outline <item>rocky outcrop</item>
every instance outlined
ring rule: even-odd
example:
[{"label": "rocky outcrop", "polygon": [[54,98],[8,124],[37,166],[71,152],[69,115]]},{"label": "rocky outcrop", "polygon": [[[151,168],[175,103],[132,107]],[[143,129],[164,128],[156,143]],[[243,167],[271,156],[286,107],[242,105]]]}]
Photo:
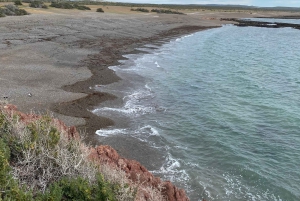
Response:
[{"label": "rocky outcrop", "polygon": [[248,20],[233,18],[222,18],[219,20],[224,21],[230,21],[237,22],[236,26],[244,27],[247,26],[259,27],[274,28],[284,28],[288,27],[296,29],[300,29],[300,24],[283,23],[277,22],[272,22],[274,23],[268,22],[256,21],[252,20]]},{"label": "rocky outcrop", "polygon": [[[90,158],[96,162],[109,164],[113,168],[120,168],[127,173],[127,174],[132,181],[141,183],[144,185],[150,186],[154,188],[158,188],[162,187],[164,196],[170,201],[187,201],[189,200],[185,193],[185,191],[176,187],[169,181],[162,181],[159,177],[154,177],[152,173],[151,173],[142,165],[138,162],[134,160],[130,160],[125,158],[120,157],[118,153],[111,146],[100,146],[93,148],[91,153]],[[147,195],[144,196],[147,197]]]},{"label": "rocky outcrop", "polygon": [[[186,195],[184,190],[180,189],[175,186],[169,181],[163,181],[159,178],[154,176],[143,166],[139,162],[120,157],[116,150],[109,146],[102,145],[94,148],[90,148],[90,153],[89,158],[95,162],[100,164],[106,163],[112,168],[117,168],[123,170],[133,182],[140,182],[141,185],[148,186],[159,189],[163,189],[162,193],[166,197],[168,201],[189,201],[189,199]],[[17,110],[16,106],[12,105],[6,105],[1,107],[1,110],[5,112],[8,116],[13,117],[17,115],[20,122],[27,123],[25,124],[44,118],[40,115],[32,114],[25,114]],[[56,128],[67,135],[69,139],[73,138],[80,139],[80,135],[79,134],[74,126],[68,127],[61,121],[57,119],[53,118],[52,121]],[[143,196],[145,201],[150,196],[146,193],[138,196]]]}]

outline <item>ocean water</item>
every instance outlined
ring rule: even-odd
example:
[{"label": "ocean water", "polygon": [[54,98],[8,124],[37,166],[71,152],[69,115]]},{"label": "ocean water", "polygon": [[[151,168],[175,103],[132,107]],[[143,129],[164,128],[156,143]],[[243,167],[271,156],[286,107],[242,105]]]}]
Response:
[{"label": "ocean water", "polygon": [[220,28],[212,29],[175,39],[162,45],[147,45],[141,48],[149,54],[124,55],[129,59],[121,61],[121,65],[110,67],[123,79],[119,82],[104,86],[96,86],[96,90],[108,92],[119,96],[118,100],[103,103],[92,112],[96,114],[109,117],[116,121],[116,126],[96,131],[100,138],[109,138],[113,136],[131,136],[160,151],[163,159],[162,164],[150,170],[156,175],[173,182],[179,187],[184,188],[192,201],[205,199],[221,201],[226,200],[236,201],[241,200],[249,201],[276,200],[289,201],[300,200],[300,36],[299,30],[288,28],[275,29],[226,25]]}]

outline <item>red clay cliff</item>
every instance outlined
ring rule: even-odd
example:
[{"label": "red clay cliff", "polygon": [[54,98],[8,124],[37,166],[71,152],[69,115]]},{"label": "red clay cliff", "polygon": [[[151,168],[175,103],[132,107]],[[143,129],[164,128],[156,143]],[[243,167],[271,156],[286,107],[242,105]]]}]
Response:
[{"label": "red clay cliff", "polygon": [[[101,145],[94,148],[90,148],[91,152],[89,156],[90,159],[97,163],[106,163],[112,168],[119,168],[124,171],[133,182],[140,182],[142,185],[152,187],[157,189],[162,188],[162,194],[166,197],[168,201],[189,201],[189,199],[186,195],[185,191],[176,187],[169,181],[163,181],[159,178],[154,176],[142,165],[139,162],[120,157],[116,150],[109,146]],[[15,115],[19,115],[19,120],[25,123],[29,123],[36,120],[40,119],[42,117],[40,115],[32,114],[25,114],[17,110],[16,106],[12,105],[6,105],[3,107],[3,111],[4,111],[11,116]],[[57,119],[53,118],[53,122],[61,132],[62,131],[67,134],[69,138],[74,138],[79,139],[80,135],[79,134],[74,126],[68,127],[61,121]],[[149,196],[146,193],[143,196],[146,201]]]}]

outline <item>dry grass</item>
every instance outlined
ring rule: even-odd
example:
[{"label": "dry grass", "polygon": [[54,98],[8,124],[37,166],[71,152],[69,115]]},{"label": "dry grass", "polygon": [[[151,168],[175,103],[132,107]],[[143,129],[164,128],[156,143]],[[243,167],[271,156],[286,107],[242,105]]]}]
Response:
[{"label": "dry grass", "polygon": [[[11,161],[12,173],[13,177],[21,184],[27,185],[27,190],[33,190],[33,192],[45,192],[50,185],[58,181],[62,178],[74,178],[81,177],[85,179],[91,184],[96,183],[96,176],[99,171],[107,182],[119,187],[114,189],[114,193],[117,200],[122,201],[164,201],[166,200],[162,193],[161,188],[154,188],[146,186],[139,182],[135,183],[128,178],[125,172],[120,169],[112,167],[106,164],[96,165],[87,158],[90,154],[90,149],[79,139],[69,138],[66,131],[60,131],[57,121],[53,121],[53,117],[49,116],[41,116],[28,122],[20,121],[20,117],[12,112],[8,114],[0,109],[0,113],[5,120],[1,122],[7,122],[7,128],[5,133],[10,135],[16,144],[14,152],[17,153]],[[3,109],[3,102],[0,106]]]}]

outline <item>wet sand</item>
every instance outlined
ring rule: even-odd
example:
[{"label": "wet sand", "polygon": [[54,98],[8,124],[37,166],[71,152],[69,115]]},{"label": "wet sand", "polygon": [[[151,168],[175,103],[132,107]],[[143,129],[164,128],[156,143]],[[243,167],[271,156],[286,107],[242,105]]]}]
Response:
[{"label": "wet sand", "polygon": [[[147,14],[134,12],[130,12],[128,8],[105,7],[106,13],[96,13],[95,9],[102,6],[91,6],[92,11],[67,10],[50,8],[46,10],[28,8],[25,3],[25,9],[32,13],[28,16],[0,18],[0,97],[2,101],[7,101],[16,105],[23,112],[33,111],[43,113],[50,111],[57,117],[62,120],[68,125],[75,125],[86,134],[86,141],[93,145],[100,144],[99,138],[95,133],[97,129],[113,125],[113,120],[97,116],[89,111],[98,106],[101,102],[116,99],[113,95],[94,91],[93,87],[97,85],[104,85],[116,82],[121,79],[107,67],[118,64],[118,60],[124,59],[122,55],[140,52],[134,49],[152,43],[161,44],[179,36],[211,28],[218,27],[227,22],[220,21],[220,18],[262,17],[284,15],[291,15],[291,13],[265,12],[255,13],[249,12],[225,12],[211,11],[187,12],[187,15],[171,15],[151,13]],[[153,153],[153,150],[148,150],[140,143],[140,148],[129,150],[125,145],[134,144],[135,139],[112,139],[105,141],[115,147],[123,156],[140,160],[142,149],[144,153]],[[150,164],[144,164],[147,168],[152,169]],[[155,155],[151,161],[155,161]]]}]

